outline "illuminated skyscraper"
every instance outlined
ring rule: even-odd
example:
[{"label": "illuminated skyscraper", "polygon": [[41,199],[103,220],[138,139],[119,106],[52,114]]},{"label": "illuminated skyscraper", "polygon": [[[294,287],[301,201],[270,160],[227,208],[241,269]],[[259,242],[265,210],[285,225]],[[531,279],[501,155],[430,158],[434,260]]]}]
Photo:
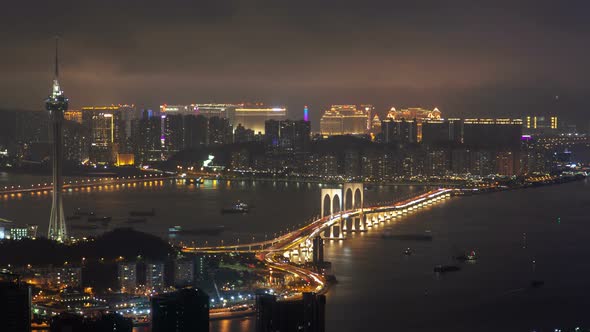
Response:
[{"label": "illuminated skyscraper", "polygon": [[64,113],[68,107],[68,99],[63,93],[60,88],[58,80],[59,76],[58,59],[58,46],[56,38],[55,69],[52,93],[46,100],[46,110],[49,112],[52,138],[53,138],[52,155],[53,181],[52,204],[48,233],[48,238],[61,242],[67,240],[67,233],[63,209],[62,198],[62,151],[63,147],[62,136],[62,126],[64,118]]},{"label": "illuminated skyscraper", "polygon": [[305,105],[304,110],[304,115],[303,120],[307,122],[309,121],[309,114],[308,107],[309,106]]},{"label": "illuminated skyscraper", "polygon": [[116,163],[118,154],[122,152],[129,152],[125,150],[127,135],[131,136],[131,129],[127,134],[126,127],[126,119],[131,118],[135,111],[135,107],[131,105],[111,105],[109,106],[85,106],[81,108],[83,122],[89,133],[90,139],[89,154],[90,162],[97,164],[112,164]]}]

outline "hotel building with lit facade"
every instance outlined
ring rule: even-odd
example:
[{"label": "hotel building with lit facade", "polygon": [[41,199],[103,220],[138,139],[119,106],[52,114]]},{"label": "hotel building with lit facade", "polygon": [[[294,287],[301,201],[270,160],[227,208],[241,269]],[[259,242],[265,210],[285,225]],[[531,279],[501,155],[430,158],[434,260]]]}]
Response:
[{"label": "hotel building with lit facade", "polygon": [[553,115],[546,116],[542,115],[528,115],[523,118],[523,130],[525,134],[533,135],[544,134],[556,134],[558,130],[559,126],[558,117]]},{"label": "hotel building with lit facade", "polygon": [[252,129],[257,135],[258,133],[265,134],[265,122],[268,120],[274,120],[279,121],[287,119],[287,109],[284,107],[269,107],[259,104],[255,104],[250,106],[248,105],[237,107],[233,113],[233,116],[229,117],[231,123],[234,128],[241,125],[247,129]]},{"label": "hotel building with lit facade", "polygon": [[362,135],[367,134],[371,126],[370,117],[372,106],[368,105],[362,105],[357,107],[357,105],[332,105],[329,109],[325,111],[320,120],[320,134],[325,137],[339,135]]},{"label": "hotel building with lit facade", "polygon": [[435,108],[431,110],[418,107],[414,107],[397,110],[392,106],[385,119],[400,122],[398,121],[414,122],[416,129],[416,141],[421,143],[422,139],[422,124],[424,121],[441,119],[442,114],[438,108]]}]

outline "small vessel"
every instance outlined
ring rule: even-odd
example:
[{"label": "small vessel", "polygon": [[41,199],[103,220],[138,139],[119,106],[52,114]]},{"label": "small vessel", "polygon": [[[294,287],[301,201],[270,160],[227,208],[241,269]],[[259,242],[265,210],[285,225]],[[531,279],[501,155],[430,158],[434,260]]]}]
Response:
[{"label": "small vessel", "polygon": [[88,217],[88,221],[91,222],[109,222],[113,219],[111,218],[113,217],[107,216],[103,217]]},{"label": "small vessel", "polygon": [[412,248],[408,248],[404,250],[404,255],[410,255],[414,252],[410,249]]},{"label": "small vessel", "polygon": [[76,208],[74,211],[74,215],[77,216],[91,216],[95,215],[95,212],[93,211],[85,210],[80,208]]},{"label": "small vessel", "polygon": [[460,269],[460,267],[453,265],[438,265],[434,267],[434,272],[438,273],[442,273],[459,271]]},{"label": "small vessel", "polygon": [[174,234],[174,233],[178,233],[182,232],[182,227],[180,226],[173,226],[168,229],[168,232]]},{"label": "small vessel", "polygon": [[151,210],[145,211],[130,211],[130,216],[155,216],[155,210],[153,207]]},{"label": "small vessel", "polygon": [[534,288],[539,288],[543,286],[544,285],[544,281],[540,280],[532,280],[531,283],[531,287]]},{"label": "small vessel", "polygon": [[249,208],[247,204],[240,201],[239,201],[232,205],[231,207],[222,209],[221,212],[221,213],[225,214],[226,213],[247,213],[249,212]]},{"label": "small vessel", "polygon": [[130,224],[146,223],[147,222],[147,218],[128,218],[127,223]]},{"label": "small vessel", "polygon": [[79,215],[74,215],[72,216],[66,216],[66,221],[79,220],[81,219],[81,216]]},{"label": "small vessel", "polygon": [[478,258],[476,252],[473,250],[469,252],[462,255],[456,256],[455,259],[463,261],[476,261]]}]

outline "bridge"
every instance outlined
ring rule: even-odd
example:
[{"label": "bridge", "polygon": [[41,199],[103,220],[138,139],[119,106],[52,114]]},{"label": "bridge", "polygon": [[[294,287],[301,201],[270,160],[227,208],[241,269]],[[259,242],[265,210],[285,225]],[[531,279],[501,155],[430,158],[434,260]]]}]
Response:
[{"label": "bridge", "polygon": [[364,187],[362,183],[345,183],[339,188],[321,188],[321,217],[306,225],[286,234],[270,240],[243,244],[201,247],[182,247],[183,251],[189,253],[255,253],[259,259],[265,261],[274,269],[284,271],[303,278],[316,285],[315,292],[321,292],[325,284],[325,277],[319,273],[307,269],[302,264],[314,261],[314,239],[319,237],[324,239],[340,241],[345,240],[351,232],[365,232],[373,227],[390,220],[397,219],[450,198],[453,189],[442,188],[425,192],[393,203],[375,206],[364,207]]},{"label": "bridge", "polygon": [[[146,174],[130,176],[110,177],[79,179],[75,179],[64,182],[63,187],[64,192],[71,189],[78,188],[85,188],[123,184],[148,181],[155,181],[175,178],[174,176],[158,173],[159,174],[154,173],[150,174]],[[11,195],[27,193],[39,193],[43,192],[47,193],[53,190],[53,182],[42,182],[44,183],[39,183],[23,185],[12,185],[0,186],[0,196],[5,195]]]}]

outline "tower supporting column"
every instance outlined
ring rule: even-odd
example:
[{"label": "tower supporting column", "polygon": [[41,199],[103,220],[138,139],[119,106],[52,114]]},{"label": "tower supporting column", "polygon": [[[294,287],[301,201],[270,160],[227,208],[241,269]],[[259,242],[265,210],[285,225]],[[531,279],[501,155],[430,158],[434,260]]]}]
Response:
[{"label": "tower supporting column", "polygon": [[63,142],[63,134],[62,129],[65,111],[68,109],[68,98],[63,94],[58,81],[59,76],[58,57],[58,45],[56,39],[55,62],[55,74],[53,82],[52,93],[46,100],[45,106],[49,113],[52,139],[52,163],[53,181],[52,204],[48,232],[48,238],[60,242],[68,241],[68,237],[63,209],[62,196],[62,192],[63,184],[62,180]]}]

